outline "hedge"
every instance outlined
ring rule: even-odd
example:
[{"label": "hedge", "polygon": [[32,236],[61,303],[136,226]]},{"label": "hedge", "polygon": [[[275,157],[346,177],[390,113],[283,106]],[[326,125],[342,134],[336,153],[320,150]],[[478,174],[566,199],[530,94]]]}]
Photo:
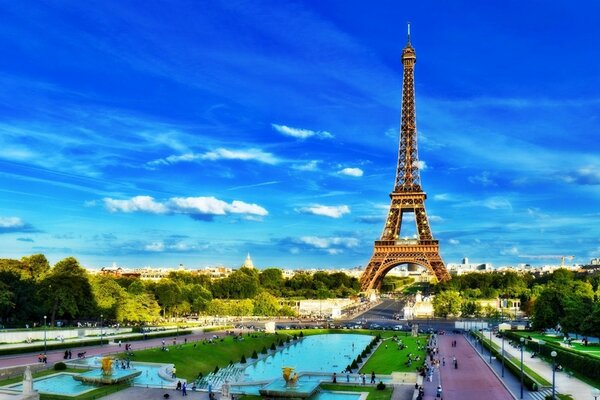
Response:
[{"label": "hedge", "polygon": [[[554,342],[547,341],[542,345],[535,341],[524,338],[525,347],[539,354],[550,360],[552,350],[557,352],[556,362],[564,368],[574,371],[592,380],[596,381],[600,380],[600,359],[573,349],[564,347]],[[506,332],[506,337],[519,341],[522,336],[512,332]]]},{"label": "hedge", "polygon": [[[101,345],[100,337],[91,339],[73,342],[71,341],[67,341],[59,343],[49,343],[45,346],[41,343],[34,345],[27,345],[8,348],[0,349],[0,355],[6,355],[30,353],[40,353],[47,349],[47,350],[70,349],[83,347]],[[107,344],[110,340],[121,340],[124,342],[139,341],[144,340],[144,335],[140,334],[133,336],[119,339],[118,337],[103,337],[102,342],[103,344]],[[160,332],[156,333],[148,333],[146,338],[150,339],[153,338],[170,337],[174,336],[173,332]],[[181,335],[187,335],[193,332],[190,330],[183,330],[178,332]]]}]

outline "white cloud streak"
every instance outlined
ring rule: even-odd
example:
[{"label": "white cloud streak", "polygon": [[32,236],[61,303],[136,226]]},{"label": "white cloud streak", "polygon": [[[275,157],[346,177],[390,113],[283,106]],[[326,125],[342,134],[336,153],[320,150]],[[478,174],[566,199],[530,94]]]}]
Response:
[{"label": "white cloud streak", "polygon": [[261,150],[262,149],[253,148],[241,150],[234,150],[223,148],[219,148],[201,154],[197,153],[187,153],[179,155],[171,155],[164,158],[154,160],[147,163],[147,165],[152,166],[169,165],[184,162],[192,162],[206,160],[210,161],[227,160],[255,161],[262,163],[274,165],[280,162],[280,160],[272,154]]},{"label": "white cloud streak", "polygon": [[24,227],[25,223],[18,217],[0,217],[0,228],[17,228]]},{"label": "white cloud streak", "polygon": [[271,124],[274,129],[278,132],[286,136],[289,136],[300,139],[306,139],[314,136],[321,139],[330,139],[334,137],[330,132],[326,131],[317,131],[306,129],[290,127],[285,125]]},{"label": "white cloud streak", "polygon": [[362,169],[358,168],[352,168],[348,167],[343,169],[339,171],[338,170],[338,174],[343,175],[354,177],[362,177],[364,173]]},{"label": "white cloud streak", "polygon": [[346,214],[350,213],[350,208],[346,205],[334,206],[316,205],[312,205],[314,206],[304,207],[296,210],[301,213],[323,216],[334,218],[339,218]]},{"label": "white cloud streak", "polygon": [[268,215],[268,211],[264,208],[256,204],[252,204],[237,200],[228,203],[213,197],[175,197],[163,202],[159,202],[148,196],[136,196],[130,199],[122,200],[103,198],[105,205],[109,211],[129,213],[136,212],[144,212],[154,214],[174,214],[205,215],[209,216],[233,214],[242,214],[260,216],[264,216]]}]

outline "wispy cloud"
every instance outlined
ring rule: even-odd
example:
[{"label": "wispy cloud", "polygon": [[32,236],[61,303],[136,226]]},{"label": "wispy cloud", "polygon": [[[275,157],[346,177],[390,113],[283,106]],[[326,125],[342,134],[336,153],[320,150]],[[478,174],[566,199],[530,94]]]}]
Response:
[{"label": "wispy cloud", "polygon": [[176,164],[183,162],[192,162],[200,160],[207,160],[211,161],[224,160],[230,160],[253,161],[269,164],[276,164],[280,162],[280,160],[272,154],[261,150],[262,149],[253,148],[241,150],[234,150],[222,148],[217,148],[217,149],[200,154],[196,153],[187,153],[179,155],[171,155],[167,157],[148,162],[147,165],[152,166]]},{"label": "wispy cloud", "polygon": [[339,171],[338,170],[338,174],[343,175],[354,177],[362,177],[364,173],[362,169],[358,168],[346,167]]},{"label": "wispy cloud", "polygon": [[38,230],[18,217],[0,217],[0,234],[5,233],[31,233],[40,232]]},{"label": "wispy cloud", "polygon": [[317,131],[306,129],[290,127],[285,125],[273,124],[272,123],[272,127],[278,132],[286,136],[289,136],[300,139],[306,139],[314,136],[321,139],[330,139],[334,137],[330,132],[326,131]]},{"label": "wispy cloud", "polygon": [[120,200],[109,198],[103,198],[105,205],[109,211],[129,213],[136,212],[144,212],[154,214],[186,214],[191,216],[195,219],[204,220],[210,220],[214,216],[221,216],[229,214],[242,214],[262,217],[268,215],[268,211],[264,208],[256,204],[252,204],[237,200],[228,203],[213,197],[174,197],[162,202],[156,201],[152,196],[136,196],[130,199]]},{"label": "wispy cloud", "polygon": [[313,172],[318,170],[320,161],[316,160],[311,160],[303,164],[296,164],[291,167],[294,169],[300,171],[306,171]]},{"label": "wispy cloud", "polygon": [[489,171],[484,171],[480,173],[480,174],[468,177],[469,182],[473,183],[474,184],[478,184],[484,186],[489,186],[496,185],[495,181],[491,178],[491,175]]},{"label": "wispy cloud", "polygon": [[572,171],[570,171],[563,175],[561,175],[563,180],[568,183],[576,184],[581,185],[600,185],[600,169],[592,166],[588,166]]},{"label": "wispy cloud", "polygon": [[304,207],[296,210],[301,213],[308,214],[330,217],[331,218],[339,218],[346,214],[350,213],[350,208],[346,205],[333,206],[317,205],[312,205],[314,206]]},{"label": "wispy cloud", "polygon": [[343,253],[345,250],[354,249],[358,247],[360,243],[358,239],[353,237],[342,237],[332,236],[328,237],[320,236],[303,236],[296,238],[287,238],[282,240],[281,243],[285,246],[289,247],[289,251],[293,254],[300,254],[304,250],[310,250],[322,252],[331,255],[335,255]]}]

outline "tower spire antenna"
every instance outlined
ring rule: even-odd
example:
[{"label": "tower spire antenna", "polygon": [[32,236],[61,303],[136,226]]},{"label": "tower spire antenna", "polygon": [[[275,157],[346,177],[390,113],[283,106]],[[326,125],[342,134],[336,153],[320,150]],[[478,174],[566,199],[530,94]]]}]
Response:
[{"label": "tower spire antenna", "polygon": [[410,44],[410,22],[407,22],[407,44],[411,45]]}]

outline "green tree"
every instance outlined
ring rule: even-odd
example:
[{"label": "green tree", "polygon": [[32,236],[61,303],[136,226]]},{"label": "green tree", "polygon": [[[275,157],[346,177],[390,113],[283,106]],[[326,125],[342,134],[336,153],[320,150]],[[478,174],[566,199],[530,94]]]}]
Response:
[{"label": "green tree", "polygon": [[174,282],[168,279],[162,279],[154,285],[154,292],[160,306],[161,306],[163,317],[167,317],[167,313],[172,314],[174,308],[181,300],[181,291],[178,285]]},{"label": "green tree", "polygon": [[53,325],[57,317],[76,318],[87,318],[94,317],[97,310],[87,272],[80,266],[78,261],[72,257],[67,257],[56,264],[41,283],[42,298],[45,299],[45,309],[50,313],[50,324]]},{"label": "green tree", "polygon": [[254,299],[254,307],[253,309],[254,315],[265,316],[277,316],[280,308],[277,298],[269,293],[264,291],[257,295]]},{"label": "green tree", "polygon": [[135,294],[127,293],[121,300],[121,302],[116,310],[116,319],[120,322],[147,323],[156,321],[160,316],[161,308],[156,300],[154,299],[152,294],[148,293]]},{"label": "green tree", "polygon": [[447,290],[439,293],[435,296],[432,302],[434,313],[436,316],[445,318],[451,315],[458,316],[460,312],[462,303],[462,299],[459,292],[452,290]]},{"label": "green tree", "polygon": [[90,282],[96,303],[101,311],[108,319],[115,318],[117,313],[116,309],[121,303],[127,293],[125,289],[118,284],[112,277],[97,275],[90,278]]},{"label": "green tree", "polygon": [[482,310],[481,304],[475,301],[464,301],[461,306],[461,316],[470,318],[473,317],[477,317],[481,316]]},{"label": "green tree", "polygon": [[36,254],[20,258],[23,266],[23,269],[27,277],[32,279],[35,281],[39,281],[43,279],[50,271],[50,265],[46,257],[42,254]]}]

